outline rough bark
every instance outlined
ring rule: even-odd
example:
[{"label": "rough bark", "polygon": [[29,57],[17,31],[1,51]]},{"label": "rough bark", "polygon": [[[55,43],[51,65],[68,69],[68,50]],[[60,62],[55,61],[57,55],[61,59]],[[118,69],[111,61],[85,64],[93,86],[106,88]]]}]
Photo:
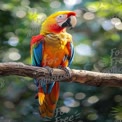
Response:
[{"label": "rough bark", "polygon": [[95,86],[107,86],[118,87],[122,87],[122,74],[117,74],[103,73],[88,71],[82,70],[68,69],[69,73],[70,71],[70,76],[66,74],[66,72],[65,71],[61,69],[53,68],[52,76],[51,77],[49,71],[45,68],[41,67],[37,67],[28,65],[26,65],[22,63],[8,62],[10,63],[0,63],[0,76],[16,75],[21,76],[34,78],[40,81],[40,82],[43,81],[49,83],[53,81],[70,82],[76,82],[81,84],[85,84]]}]

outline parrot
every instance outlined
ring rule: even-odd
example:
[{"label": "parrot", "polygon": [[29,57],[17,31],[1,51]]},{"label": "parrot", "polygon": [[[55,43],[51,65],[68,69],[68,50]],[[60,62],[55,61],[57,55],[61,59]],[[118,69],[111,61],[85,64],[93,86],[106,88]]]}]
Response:
[{"label": "parrot", "polygon": [[[73,59],[74,53],[74,49],[73,45],[72,36],[71,34],[67,33],[66,29],[69,28],[71,29],[75,27],[76,23],[77,23],[76,14],[74,11],[60,11],[56,12],[47,17],[42,24],[41,27],[40,33],[37,35],[32,36],[31,43],[30,41],[31,62],[32,66],[43,67],[57,68],[61,66],[63,68],[64,68],[68,67],[71,63]],[[34,82],[37,86],[37,91],[36,98],[38,99],[39,107],[39,112],[41,117],[44,118],[50,118],[54,117],[54,115],[56,107],[59,97],[60,87],[59,82],[55,81],[51,82],[47,84],[46,83],[40,84],[40,82],[36,79],[34,79]]]}]

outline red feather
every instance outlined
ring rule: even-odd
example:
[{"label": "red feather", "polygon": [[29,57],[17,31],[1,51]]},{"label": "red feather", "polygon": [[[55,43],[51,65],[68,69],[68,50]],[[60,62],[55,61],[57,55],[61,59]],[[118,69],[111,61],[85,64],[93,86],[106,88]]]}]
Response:
[{"label": "red feather", "polygon": [[38,44],[40,41],[41,40],[45,39],[44,38],[44,36],[39,34],[40,35],[33,36],[31,42],[31,46],[34,44]]}]

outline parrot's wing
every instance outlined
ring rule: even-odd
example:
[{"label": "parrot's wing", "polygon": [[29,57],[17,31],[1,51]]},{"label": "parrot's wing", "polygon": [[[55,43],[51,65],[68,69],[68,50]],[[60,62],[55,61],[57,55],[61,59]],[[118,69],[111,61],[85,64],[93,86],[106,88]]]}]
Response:
[{"label": "parrot's wing", "polygon": [[42,58],[43,54],[42,56],[43,52],[43,42],[44,44],[43,39],[45,38],[41,35],[36,35],[38,36],[33,36],[31,42],[31,61],[33,66],[41,66],[42,60]]},{"label": "parrot's wing", "polygon": [[[54,113],[54,111],[56,108],[56,104],[58,100],[59,94],[59,82],[52,82],[54,83],[44,84],[42,85],[44,86],[39,86],[39,90],[37,95],[36,96],[38,97],[39,103],[40,104],[39,107],[40,113],[42,117],[53,117]],[[42,35],[38,35],[33,37],[32,36],[31,45],[31,56],[32,64],[33,66],[37,66],[41,67],[42,66],[42,62],[44,45],[44,37]],[[34,81],[37,86],[39,85],[37,80],[35,79]],[[48,87],[48,91],[47,89]]]},{"label": "parrot's wing", "polygon": [[69,61],[68,65],[69,67],[71,63],[72,63],[74,55],[74,47],[72,42],[68,42],[67,45],[67,47],[70,53],[68,57],[68,63]]}]

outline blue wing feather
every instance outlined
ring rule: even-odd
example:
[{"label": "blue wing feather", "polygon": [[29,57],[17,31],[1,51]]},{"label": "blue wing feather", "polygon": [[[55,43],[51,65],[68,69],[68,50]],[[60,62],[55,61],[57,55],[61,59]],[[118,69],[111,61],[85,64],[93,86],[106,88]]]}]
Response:
[{"label": "blue wing feather", "polygon": [[73,43],[70,43],[71,55],[69,59],[69,65],[67,66],[70,66],[73,60],[74,56],[74,48]]},{"label": "blue wing feather", "polygon": [[41,66],[42,59],[43,47],[43,42],[40,42],[33,50],[32,63],[33,66]]},{"label": "blue wing feather", "polygon": [[[41,65],[43,53],[43,42],[41,42],[33,48],[32,57],[32,65],[35,66],[39,66],[40,68]],[[38,81],[34,79],[34,82],[38,87],[39,83]]]}]

